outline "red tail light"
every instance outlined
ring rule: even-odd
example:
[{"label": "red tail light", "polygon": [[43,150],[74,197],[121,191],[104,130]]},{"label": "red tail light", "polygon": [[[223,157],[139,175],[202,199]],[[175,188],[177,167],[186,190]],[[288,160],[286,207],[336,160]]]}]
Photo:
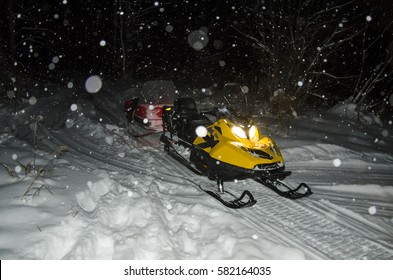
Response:
[{"label": "red tail light", "polygon": [[127,112],[131,110],[133,105],[133,103],[131,99],[127,99],[124,103],[124,111],[128,111]]}]

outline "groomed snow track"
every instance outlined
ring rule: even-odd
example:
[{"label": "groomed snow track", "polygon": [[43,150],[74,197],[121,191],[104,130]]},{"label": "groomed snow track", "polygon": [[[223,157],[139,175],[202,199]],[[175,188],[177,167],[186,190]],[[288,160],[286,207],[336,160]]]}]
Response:
[{"label": "groomed snow track", "polygon": [[[268,236],[272,240],[302,250],[308,259],[393,259],[393,228],[385,228],[378,223],[367,219],[355,210],[369,207],[359,201],[357,207],[347,209],[342,207],[345,203],[335,203],[343,200],[338,196],[330,201],[330,196],[325,197],[317,192],[314,197],[293,201],[280,197],[272,191],[251,180],[246,180],[244,185],[240,185],[239,190],[246,188],[251,191],[258,202],[252,208],[238,210],[224,209],[239,217],[239,221],[255,229],[256,236]],[[175,183],[181,181],[184,186],[198,188],[197,184],[206,184],[208,179],[196,175],[163,152],[163,148],[158,140],[159,135],[154,135],[143,138],[134,139],[140,144],[148,147],[154,162],[162,167],[166,166],[167,173],[151,173],[131,159],[111,159],[100,155],[100,146],[83,139],[83,136],[72,136],[49,130],[42,131],[57,145],[62,144],[67,146],[72,155],[88,161],[96,161],[98,166],[105,164],[108,169],[121,169],[135,175],[142,174],[150,175],[160,180],[167,180]],[[118,124],[122,122],[122,115],[119,114],[117,120],[112,113],[106,112],[104,107],[98,107],[102,114],[111,118],[114,123]],[[392,212],[392,203],[382,202],[377,207],[384,208],[387,217]],[[211,202],[212,207],[224,207],[218,203]],[[324,172],[332,172],[329,170],[319,170],[320,174]],[[393,176],[389,174],[384,175],[393,180]],[[213,199],[204,196],[204,200]],[[190,177],[194,183],[189,182]],[[363,178],[357,178],[360,182]],[[236,191],[235,187],[230,189]]]},{"label": "groomed snow track", "polygon": [[295,202],[276,197],[273,198],[271,194],[265,195],[258,194],[254,196],[260,203],[251,209],[246,209],[241,215],[251,223],[262,230],[268,232],[280,241],[288,245],[299,248],[305,251],[306,257],[314,259],[392,259],[392,253],[393,247],[391,244],[393,236],[389,235],[381,229],[362,223],[348,216],[338,215],[334,211],[328,204],[322,201],[318,202],[306,199],[301,202],[297,201]]}]

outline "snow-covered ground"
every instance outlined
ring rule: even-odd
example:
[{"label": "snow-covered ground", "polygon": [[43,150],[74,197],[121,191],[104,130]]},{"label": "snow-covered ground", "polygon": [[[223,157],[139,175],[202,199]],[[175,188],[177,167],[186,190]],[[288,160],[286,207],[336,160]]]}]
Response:
[{"label": "snow-covered ground", "polygon": [[[350,104],[338,106],[334,109],[317,117],[301,118],[293,121],[288,135],[272,135],[280,147],[289,170],[294,172],[286,181],[294,186],[302,181],[308,183],[315,193],[310,197],[294,201],[283,198],[252,180],[228,183],[226,187],[237,194],[246,189],[252,192],[258,202],[251,208],[236,210],[229,209],[199,190],[198,184],[215,184],[204,177],[197,176],[165,153],[157,134],[135,139],[127,133],[122,110],[123,99],[131,92],[103,89],[87,98],[69,98],[73,89],[65,89],[45,97],[37,87],[25,107],[15,113],[12,104],[3,104],[0,108],[0,161],[3,165],[0,169],[0,259],[272,259],[393,259],[393,122],[383,124],[372,118],[363,119],[363,127],[358,127]],[[35,163],[36,171],[27,172],[28,165]],[[36,137],[36,152],[33,144]],[[261,128],[264,120],[259,119]]]}]

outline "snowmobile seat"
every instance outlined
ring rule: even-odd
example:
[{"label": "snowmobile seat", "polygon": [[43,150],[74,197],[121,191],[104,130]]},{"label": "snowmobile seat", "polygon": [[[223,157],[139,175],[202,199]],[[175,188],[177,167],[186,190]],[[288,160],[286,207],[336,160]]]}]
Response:
[{"label": "snowmobile seat", "polygon": [[202,114],[196,114],[192,116],[191,116],[188,121],[189,125],[196,128],[198,126],[206,126],[206,127],[211,125],[212,124],[209,118]]},{"label": "snowmobile seat", "polygon": [[211,121],[203,114],[199,114],[197,110],[195,101],[191,98],[177,98],[174,103],[174,109],[175,113],[180,121],[178,124],[178,129],[182,135],[190,140],[195,139],[196,135],[195,131],[198,126],[203,126],[207,127],[207,126],[211,125]]},{"label": "snowmobile seat", "polygon": [[207,127],[211,125],[211,121],[205,116],[201,114],[196,114],[186,119],[186,121],[183,132],[185,137],[191,142],[193,142],[197,136],[196,132],[198,127],[201,126]]},{"label": "snowmobile seat", "polygon": [[192,116],[198,114],[195,101],[191,98],[177,98],[174,102],[174,110],[179,117],[180,118],[187,118]]}]

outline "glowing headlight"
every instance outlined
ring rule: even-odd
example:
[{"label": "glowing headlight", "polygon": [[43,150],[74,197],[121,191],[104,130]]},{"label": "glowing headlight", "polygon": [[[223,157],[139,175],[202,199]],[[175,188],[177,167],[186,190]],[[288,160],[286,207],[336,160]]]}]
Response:
[{"label": "glowing headlight", "polygon": [[257,130],[256,126],[252,125],[250,129],[249,130],[249,138],[251,139],[255,137],[257,132]]},{"label": "glowing headlight", "polygon": [[245,139],[247,139],[247,136],[245,131],[241,128],[237,126],[233,126],[232,128],[232,132],[238,137]]}]

